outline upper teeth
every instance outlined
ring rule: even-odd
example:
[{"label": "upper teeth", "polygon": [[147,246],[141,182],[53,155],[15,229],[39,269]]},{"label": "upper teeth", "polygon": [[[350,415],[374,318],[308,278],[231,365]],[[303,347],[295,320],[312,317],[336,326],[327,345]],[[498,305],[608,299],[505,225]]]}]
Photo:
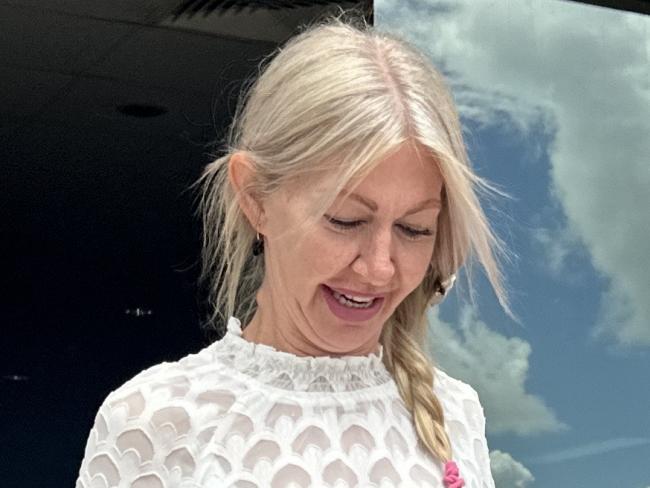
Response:
[{"label": "upper teeth", "polygon": [[371,301],[375,299],[371,297],[370,298],[366,297],[352,296],[345,295],[333,290],[333,294],[337,299],[342,296],[345,298],[359,302],[364,302],[366,303]]}]

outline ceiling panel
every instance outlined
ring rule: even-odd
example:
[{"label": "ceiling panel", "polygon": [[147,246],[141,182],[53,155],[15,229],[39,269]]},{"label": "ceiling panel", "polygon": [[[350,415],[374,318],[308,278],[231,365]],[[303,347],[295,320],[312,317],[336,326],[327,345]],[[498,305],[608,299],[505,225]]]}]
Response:
[{"label": "ceiling panel", "polygon": [[26,67],[32,70],[54,71],[71,74],[83,72],[98,60],[102,59],[119,41],[136,26],[62,14],[50,11],[29,8],[16,8],[0,4],[0,31],[2,38],[0,45],[0,62],[3,66]]},{"label": "ceiling panel", "polygon": [[2,0],[0,4],[39,10],[45,13],[59,12],[80,17],[91,17],[99,19],[107,19],[124,22],[145,23],[156,23],[169,15],[181,2],[177,0],[114,0],[108,1],[86,0]]},{"label": "ceiling panel", "polygon": [[226,39],[204,34],[154,27],[142,27],[122,42],[100,63],[90,69],[89,73],[121,80],[134,81],[148,86],[170,88],[212,93],[217,85],[229,79],[237,79],[245,75],[251,62],[272,49],[273,45],[256,41]]},{"label": "ceiling panel", "polygon": [[27,121],[36,115],[41,107],[46,106],[57,97],[74,78],[72,76],[53,72],[34,70],[27,68],[17,68],[4,66],[2,70],[0,101],[2,105],[0,112],[0,131],[7,130]]}]

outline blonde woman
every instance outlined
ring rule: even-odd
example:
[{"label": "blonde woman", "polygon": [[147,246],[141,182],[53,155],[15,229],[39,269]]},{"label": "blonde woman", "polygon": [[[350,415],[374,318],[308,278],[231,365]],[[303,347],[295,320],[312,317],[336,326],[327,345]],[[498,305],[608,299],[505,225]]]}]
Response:
[{"label": "blonde woman", "polygon": [[444,297],[461,267],[478,258],[504,307],[509,311],[496,258],[503,249],[487,222],[476,193],[494,189],[472,172],[464,147],[458,115],[441,76],[421,53],[401,39],[378,31],[362,22],[330,18],[301,31],[269,59],[240,102],[222,155],[207,166],[200,180],[200,207],[204,224],[203,277],[209,281],[214,311],[211,324],[228,323],[222,338],[195,354],[146,369],[109,395],[99,410],[87,446],[76,487],[442,487],[493,487],[482,406],[474,389],[442,371],[428,358],[426,310]]}]

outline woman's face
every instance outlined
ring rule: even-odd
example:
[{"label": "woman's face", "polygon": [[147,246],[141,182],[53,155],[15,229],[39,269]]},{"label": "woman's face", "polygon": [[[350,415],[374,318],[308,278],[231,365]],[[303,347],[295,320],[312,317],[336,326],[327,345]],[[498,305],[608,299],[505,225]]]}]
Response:
[{"label": "woman's face", "polygon": [[[265,278],[257,298],[266,327],[275,327],[278,335],[298,353],[305,355],[324,355],[365,354],[376,351],[383,325],[403,299],[421,283],[431,260],[434,247],[443,179],[434,160],[420,159],[410,144],[404,144],[400,150],[380,163],[359,185],[352,194],[341,193],[317,225],[306,232],[295,232],[281,239],[276,238],[288,229],[295,229],[306,216],[309,205],[317,195],[318,186],[303,187],[297,192],[279,192],[264,203],[262,232],[265,236]],[[381,295],[369,311],[347,306],[332,298],[331,289],[348,290],[357,295]]]}]

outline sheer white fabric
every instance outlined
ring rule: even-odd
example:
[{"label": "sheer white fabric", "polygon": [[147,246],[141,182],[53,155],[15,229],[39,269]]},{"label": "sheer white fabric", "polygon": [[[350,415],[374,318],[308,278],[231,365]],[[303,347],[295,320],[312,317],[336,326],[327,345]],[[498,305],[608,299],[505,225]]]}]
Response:
[{"label": "sheer white fabric", "polygon": [[[239,488],[368,487],[442,487],[442,464],[430,456],[419,442],[410,417],[391,376],[381,361],[383,350],[367,356],[325,357],[301,357],[243,339],[239,320],[231,316],[224,338],[176,362],[164,362],[145,370],[108,395],[97,414],[87,442],[76,488],[108,488],[235,487]],[[434,389],[443,406],[454,455],[467,488],[495,488],[489,463],[484,414],[475,389],[437,369]]]}]

